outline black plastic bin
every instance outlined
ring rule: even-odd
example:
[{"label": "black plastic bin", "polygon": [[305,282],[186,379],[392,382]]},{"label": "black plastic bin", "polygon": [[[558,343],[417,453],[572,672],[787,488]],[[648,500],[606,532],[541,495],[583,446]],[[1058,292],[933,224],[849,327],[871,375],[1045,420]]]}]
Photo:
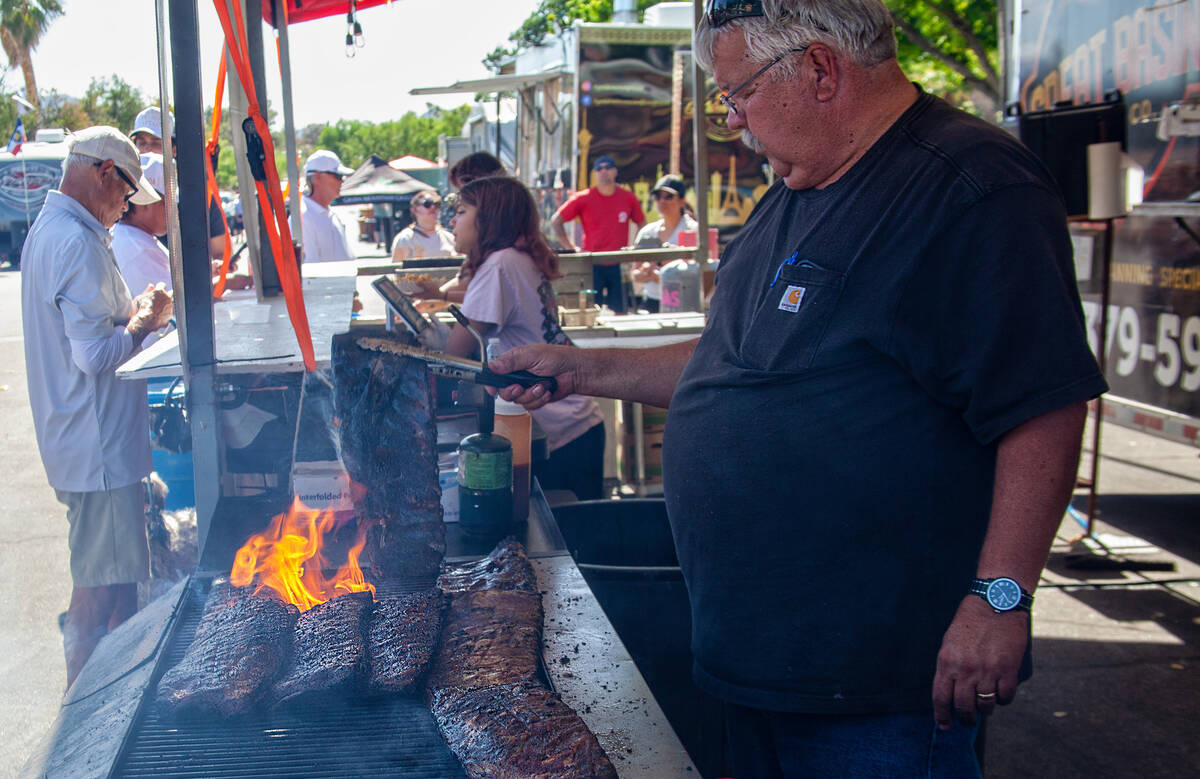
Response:
[{"label": "black plastic bin", "polygon": [[686,589],[677,560],[663,499],[632,499],[584,501],[556,506],[553,512],[567,547],[601,605],[702,776],[720,777],[722,765],[723,721],[721,703],[698,688],[692,679],[691,622]]}]

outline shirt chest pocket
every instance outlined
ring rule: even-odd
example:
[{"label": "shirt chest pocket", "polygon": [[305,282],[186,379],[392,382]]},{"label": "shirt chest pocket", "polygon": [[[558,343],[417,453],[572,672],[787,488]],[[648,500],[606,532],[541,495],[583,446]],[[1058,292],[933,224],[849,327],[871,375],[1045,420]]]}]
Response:
[{"label": "shirt chest pocket", "polygon": [[769,289],[752,318],[741,345],[741,358],[747,366],[766,371],[797,371],[809,368],[818,354],[828,326],[843,291],[845,277],[844,273],[823,268],[808,262],[792,265],[783,265],[774,284]]}]

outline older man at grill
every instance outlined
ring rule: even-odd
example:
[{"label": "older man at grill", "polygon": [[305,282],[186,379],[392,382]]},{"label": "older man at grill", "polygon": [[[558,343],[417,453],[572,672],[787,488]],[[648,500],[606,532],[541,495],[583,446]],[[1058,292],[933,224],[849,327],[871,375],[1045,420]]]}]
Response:
[{"label": "older man at grill", "polygon": [[[491,362],[491,369],[557,376],[560,391],[669,404],[662,454],[666,503],[693,614],[694,677],[702,688],[725,701],[727,738],[735,776],[980,776],[973,749],[979,718],[1012,699],[1028,672],[1031,598],[1074,483],[1086,402],[1106,388],[1086,340],[1063,204],[1043,165],[1009,135],[920,90],[899,69],[890,13],[880,0],[711,0],[696,33],[695,57],[713,74],[731,128],[767,157],[779,180],[768,190],[722,258],[708,323],[699,340],[656,349],[605,350],[520,347]],[[503,389],[504,397],[536,407],[551,396],[541,387]]]},{"label": "older man at grill", "polygon": [[68,685],[74,681],[100,639],[136,611],[136,583],[149,575],[143,480],[151,471],[147,395],[144,381],[118,381],[114,370],[140,349],[146,336],[167,324],[172,312],[172,297],[160,287],[148,287],[134,299],[121,276],[111,248],[110,230],[131,203],[145,206],[161,199],[143,173],[138,153],[132,142],[115,128],[98,126],[73,135],[59,190],[51,191],[26,240],[22,256],[22,311],[28,388],[39,448],[50,485],[67,509],[73,590],[63,629]]}]

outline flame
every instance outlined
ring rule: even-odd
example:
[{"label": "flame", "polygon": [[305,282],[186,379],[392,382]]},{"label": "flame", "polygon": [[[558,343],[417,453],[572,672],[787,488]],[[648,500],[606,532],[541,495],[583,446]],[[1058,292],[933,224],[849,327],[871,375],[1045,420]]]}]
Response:
[{"label": "flame", "polygon": [[264,533],[251,536],[238,551],[230,575],[230,581],[235,586],[246,587],[257,583],[256,595],[270,589],[286,602],[294,604],[302,611],[346,593],[368,591],[374,595],[376,587],[365,579],[357,560],[365,545],[365,524],[360,524],[355,544],[347,554],[347,561],[331,578],[324,575],[331,567],[323,552],[326,537],[338,524],[335,514],[329,510],[312,510],[296,499],[288,512],[275,516]]}]

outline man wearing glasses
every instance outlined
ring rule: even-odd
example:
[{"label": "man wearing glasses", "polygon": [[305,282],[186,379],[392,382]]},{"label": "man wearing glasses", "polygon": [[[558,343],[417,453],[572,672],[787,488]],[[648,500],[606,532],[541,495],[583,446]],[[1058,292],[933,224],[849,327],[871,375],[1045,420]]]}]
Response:
[{"label": "man wearing glasses", "polygon": [[[629,190],[616,186],[617,170],[615,162],[610,156],[600,155],[592,165],[597,185],[578,192],[559,208],[551,219],[551,226],[554,234],[563,247],[572,252],[580,251],[565,231],[565,224],[579,218],[583,228],[583,250],[589,252],[616,251],[632,243],[632,238],[646,221],[639,200]],[[596,294],[596,304],[607,305],[614,313],[624,313],[626,309],[624,282],[620,263],[594,263],[593,268],[593,284]]]},{"label": "man wearing glasses", "polygon": [[344,225],[338,215],[331,210],[331,204],[340,194],[343,179],[354,171],[342,165],[338,156],[330,150],[317,150],[307,158],[304,169],[308,192],[303,196],[301,204],[303,247],[304,262],[342,261],[356,258],[349,244]]},{"label": "man wearing glasses", "polygon": [[172,297],[161,287],[148,287],[133,298],[114,259],[109,230],[132,203],[142,207],[161,199],[143,173],[138,153],[132,142],[115,128],[99,126],[73,134],[59,189],[51,191],[27,238],[22,255],[22,316],[28,389],[39,449],[50,485],[67,509],[73,590],[63,629],[68,685],[75,679],[102,636],[136,612],[136,584],[150,575],[142,481],[151,471],[146,382],[116,380],[115,369],[141,348],[146,336],[167,324],[172,312]]},{"label": "man wearing glasses", "polygon": [[[692,607],[694,674],[700,687],[725,701],[731,776],[980,776],[973,748],[980,718],[1013,699],[1019,680],[1028,676],[1031,598],[1074,485],[1086,401],[1107,389],[1087,344],[1063,205],[1042,164],[1010,135],[920,90],[898,68],[891,15],[880,0],[712,0],[696,32],[694,53],[721,89],[729,126],[767,157],[778,177],[723,255],[708,323],[699,340],[656,349],[592,350],[522,347],[491,362],[491,369],[557,376],[560,391],[669,405],[662,455],[667,508]],[[505,387],[503,397],[536,406],[552,398],[538,388]]]}]

